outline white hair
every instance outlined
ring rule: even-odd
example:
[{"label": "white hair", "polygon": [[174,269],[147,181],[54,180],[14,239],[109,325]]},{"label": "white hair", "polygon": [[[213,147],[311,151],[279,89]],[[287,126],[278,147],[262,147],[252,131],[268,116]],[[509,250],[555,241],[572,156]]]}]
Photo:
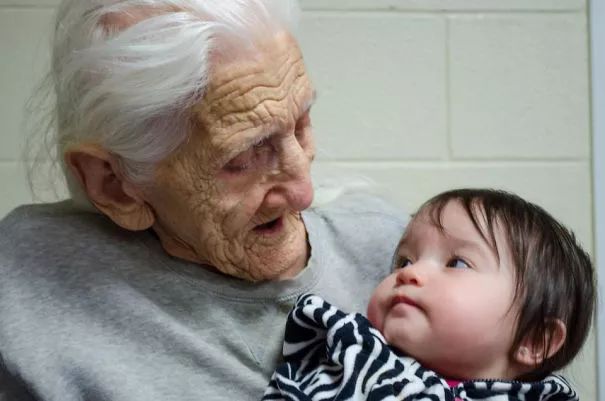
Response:
[{"label": "white hair", "polygon": [[[51,68],[44,87],[49,93],[37,100],[51,99],[51,104],[45,114],[46,122],[33,125],[46,134],[44,149],[54,154],[54,163],[62,166],[63,154],[72,146],[83,143],[98,144],[116,156],[126,177],[134,183],[148,182],[152,177],[153,167],[169,155],[186,140],[190,131],[190,108],[201,100],[211,71],[213,56],[236,57],[253,48],[256,40],[285,30],[294,33],[298,19],[299,11],[297,0],[64,0],[59,7],[53,38]],[[77,196],[78,189],[64,170],[73,197]]]}]

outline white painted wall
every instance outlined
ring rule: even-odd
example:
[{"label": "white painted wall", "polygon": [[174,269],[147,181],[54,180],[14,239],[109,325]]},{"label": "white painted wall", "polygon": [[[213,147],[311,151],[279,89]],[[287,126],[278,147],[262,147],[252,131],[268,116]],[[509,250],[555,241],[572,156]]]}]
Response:
[{"label": "white painted wall", "polygon": [[[597,266],[600,277],[605,277],[605,27],[603,23],[605,19],[605,3],[599,0],[590,0],[590,14],[592,61],[592,110],[593,132],[593,164],[594,172],[593,177],[594,187],[595,217],[595,253]],[[597,340],[598,392],[599,400],[605,400],[605,311],[603,307],[603,296],[601,295],[597,310]],[[605,284],[602,279],[599,284],[599,294],[605,294]]]},{"label": "white painted wall", "polygon": [[[382,193],[410,211],[439,190],[462,186],[486,186],[510,189],[544,206],[574,230],[589,251],[593,250],[593,214],[589,80],[588,16],[585,0],[301,0],[305,11],[299,39],[320,95],[314,113],[314,125],[320,151],[313,173],[319,178],[348,174],[373,180]],[[30,197],[18,156],[23,137],[20,127],[23,104],[46,61],[49,25],[56,0],[0,0],[0,120],[4,129],[0,139],[0,217]],[[567,370],[579,388],[582,400],[596,400],[595,340],[592,336],[581,358]]]}]

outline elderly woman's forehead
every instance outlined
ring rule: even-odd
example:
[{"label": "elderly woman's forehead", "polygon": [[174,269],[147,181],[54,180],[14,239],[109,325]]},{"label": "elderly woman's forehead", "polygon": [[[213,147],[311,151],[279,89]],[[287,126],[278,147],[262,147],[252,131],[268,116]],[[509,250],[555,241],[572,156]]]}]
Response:
[{"label": "elderly woman's forehead", "polygon": [[254,79],[263,75],[266,79],[281,80],[289,71],[288,66],[302,61],[302,54],[297,42],[291,34],[285,31],[281,31],[255,42],[254,46],[239,48],[234,57],[227,57],[220,54],[213,56],[211,78],[208,84],[208,91],[220,94],[221,88],[229,85],[232,81],[243,78]]},{"label": "elderly woman's forehead", "polygon": [[248,122],[258,126],[258,122],[265,123],[276,113],[288,119],[307,110],[315,98],[315,93],[306,72],[302,56],[294,40],[282,38],[274,38],[277,45],[264,52],[263,56],[252,59],[244,58],[223,64],[217,63],[214,68],[204,97],[195,111],[200,122],[204,125],[225,127],[231,125],[231,122],[245,122],[249,118],[258,120]]}]

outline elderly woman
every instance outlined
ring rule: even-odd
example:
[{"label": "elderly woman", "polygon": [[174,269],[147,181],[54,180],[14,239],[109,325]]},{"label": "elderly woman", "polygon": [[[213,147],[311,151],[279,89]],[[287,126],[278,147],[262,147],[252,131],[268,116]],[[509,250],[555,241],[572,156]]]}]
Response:
[{"label": "elderly woman", "polygon": [[345,196],[332,206],[308,209],[314,196],[308,169],[315,153],[309,111],[316,96],[292,31],[298,9],[292,0],[65,0],[59,8],[54,39],[51,75],[55,98],[53,143],[62,162],[73,198],[66,202],[17,208],[0,223],[0,400],[179,400],[259,400],[281,353],[283,329],[289,309],[298,295],[310,290],[353,311],[363,311],[371,290],[389,270],[390,255],[402,230],[404,215],[369,197]]}]

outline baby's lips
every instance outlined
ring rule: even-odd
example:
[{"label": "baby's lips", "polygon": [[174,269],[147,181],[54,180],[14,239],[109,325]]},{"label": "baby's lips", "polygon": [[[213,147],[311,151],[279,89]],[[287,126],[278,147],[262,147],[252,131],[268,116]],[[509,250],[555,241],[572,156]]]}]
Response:
[{"label": "baby's lips", "polygon": [[417,308],[419,308],[419,306],[414,300],[407,296],[403,295],[398,295],[394,296],[391,302],[391,307],[401,303],[407,304]]}]

